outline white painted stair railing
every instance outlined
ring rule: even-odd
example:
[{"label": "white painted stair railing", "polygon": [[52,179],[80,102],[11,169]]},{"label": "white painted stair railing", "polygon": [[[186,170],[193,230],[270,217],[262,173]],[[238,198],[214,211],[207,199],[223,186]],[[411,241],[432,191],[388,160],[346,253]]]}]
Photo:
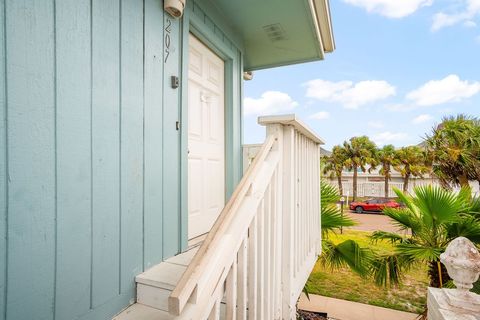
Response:
[{"label": "white painted stair railing", "polygon": [[260,320],[275,319],[294,319],[296,302],[320,252],[320,180],[319,145],[324,142],[293,115],[259,118],[259,123],[267,126],[267,138],[202,245],[188,266],[169,298],[169,313],[179,319],[256,319]]},{"label": "white painted stair railing", "polygon": [[295,319],[295,306],[302,289],[314,265],[321,248],[320,227],[320,180],[319,145],[324,142],[292,114],[287,116],[261,117],[259,123],[267,126],[267,137],[244,176],[198,251],[193,249],[171,258],[153,267],[136,277],[137,287],[137,302],[116,316],[113,320],[174,320],[233,319],[246,320]]}]

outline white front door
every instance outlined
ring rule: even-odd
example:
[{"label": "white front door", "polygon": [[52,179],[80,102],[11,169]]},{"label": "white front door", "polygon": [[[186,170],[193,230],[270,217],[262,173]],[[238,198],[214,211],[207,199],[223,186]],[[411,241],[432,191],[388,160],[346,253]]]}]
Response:
[{"label": "white front door", "polygon": [[188,224],[188,238],[192,239],[209,231],[225,204],[225,151],[224,108],[224,61],[215,54],[194,36],[190,34],[189,41],[188,99],[188,211],[189,215]]}]

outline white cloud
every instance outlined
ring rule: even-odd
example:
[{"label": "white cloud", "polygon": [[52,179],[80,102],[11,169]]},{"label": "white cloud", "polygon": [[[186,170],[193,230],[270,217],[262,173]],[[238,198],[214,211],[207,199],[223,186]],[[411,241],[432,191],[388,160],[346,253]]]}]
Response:
[{"label": "white cloud", "polygon": [[359,106],[385,99],[396,94],[395,87],[384,81],[371,80],[354,83],[351,81],[343,81],[335,82],[319,79],[315,79],[306,83],[307,89],[306,97],[313,98],[323,101],[337,103],[341,103],[345,108],[352,109],[358,108]]},{"label": "white cloud", "polygon": [[473,20],[476,16],[480,14],[480,0],[463,0],[462,3],[463,9],[452,13],[438,12],[433,17],[433,22],[431,28],[432,31],[437,31],[442,28],[452,26],[457,24],[463,22],[465,26],[469,27],[476,26],[476,24]]},{"label": "white cloud", "polygon": [[359,7],[364,8],[367,12],[372,13],[376,13],[386,17],[393,18],[401,18],[412,14],[422,7],[429,6],[433,4],[433,0],[342,0],[345,2],[353,5]]},{"label": "white cloud", "polygon": [[468,28],[473,28],[477,26],[477,23],[471,20],[468,20],[464,22],[463,25]]},{"label": "white cloud", "polygon": [[311,115],[309,118],[319,120],[324,120],[330,118],[330,113],[326,111],[321,111]]},{"label": "white cloud", "polygon": [[276,114],[290,111],[296,108],[299,104],[295,101],[287,94],[282,92],[276,91],[267,91],[262,94],[260,98],[256,99],[248,97],[244,99],[244,116],[253,115],[265,115]]},{"label": "white cloud", "polygon": [[373,135],[372,139],[377,145],[381,146],[386,144],[393,143],[401,141],[404,141],[408,136],[406,133],[402,132],[396,132],[384,131],[386,132],[382,132],[375,135]]},{"label": "white cloud", "polygon": [[432,120],[433,119],[431,115],[427,114],[421,114],[413,119],[412,122],[414,124],[420,124],[428,122]]},{"label": "white cloud", "polygon": [[452,102],[458,102],[464,99],[467,99],[480,92],[480,82],[469,82],[465,80],[463,81],[456,75],[450,75],[440,80],[430,80],[419,88],[408,93],[406,97],[409,100],[420,106],[429,106]]},{"label": "white cloud", "polygon": [[369,121],[367,124],[368,126],[373,128],[380,129],[384,127],[386,125],[381,121]]}]

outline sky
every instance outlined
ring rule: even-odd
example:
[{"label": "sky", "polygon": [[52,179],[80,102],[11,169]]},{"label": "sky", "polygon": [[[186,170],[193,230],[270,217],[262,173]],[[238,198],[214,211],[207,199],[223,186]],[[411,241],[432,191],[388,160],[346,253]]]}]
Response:
[{"label": "sky", "polygon": [[367,135],[379,146],[392,144],[398,147],[420,143],[433,126],[445,116],[462,113],[480,117],[480,0],[330,0],[331,11],[336,50],[321,61],[265,70],[255,71],[253,80],[244,82],[244,143],[262,143],[265,137],[265,129],[257,124],[257,116],[263,115],[295,113],[325,140],[327,150],[354,136]]}]

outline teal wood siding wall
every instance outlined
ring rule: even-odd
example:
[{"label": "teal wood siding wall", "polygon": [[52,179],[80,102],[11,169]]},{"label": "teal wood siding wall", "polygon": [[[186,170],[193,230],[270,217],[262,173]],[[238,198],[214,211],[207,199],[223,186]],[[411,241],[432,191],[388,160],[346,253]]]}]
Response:
[{"label": "teal wood siding wall", "polygon": [[[135,300],[134,276],[185,248],[187,242],[186,187],[188,174],[186,170],[186,84],[188,32],[193,31],[221,55],[227,64],[227,188],[230,193],[241,176],[241,92],[242,58],[241,44],[222,17],[208,1],[190,1],[183,20],[174,20],[164,13],[162,0],[0,0],[0,320],[41,319],[108,319]],[[171,75],[180,76],[182,85],[177,89],[170,88]],[[175,129],[177,120],[181,122],[180,130]]]}]

